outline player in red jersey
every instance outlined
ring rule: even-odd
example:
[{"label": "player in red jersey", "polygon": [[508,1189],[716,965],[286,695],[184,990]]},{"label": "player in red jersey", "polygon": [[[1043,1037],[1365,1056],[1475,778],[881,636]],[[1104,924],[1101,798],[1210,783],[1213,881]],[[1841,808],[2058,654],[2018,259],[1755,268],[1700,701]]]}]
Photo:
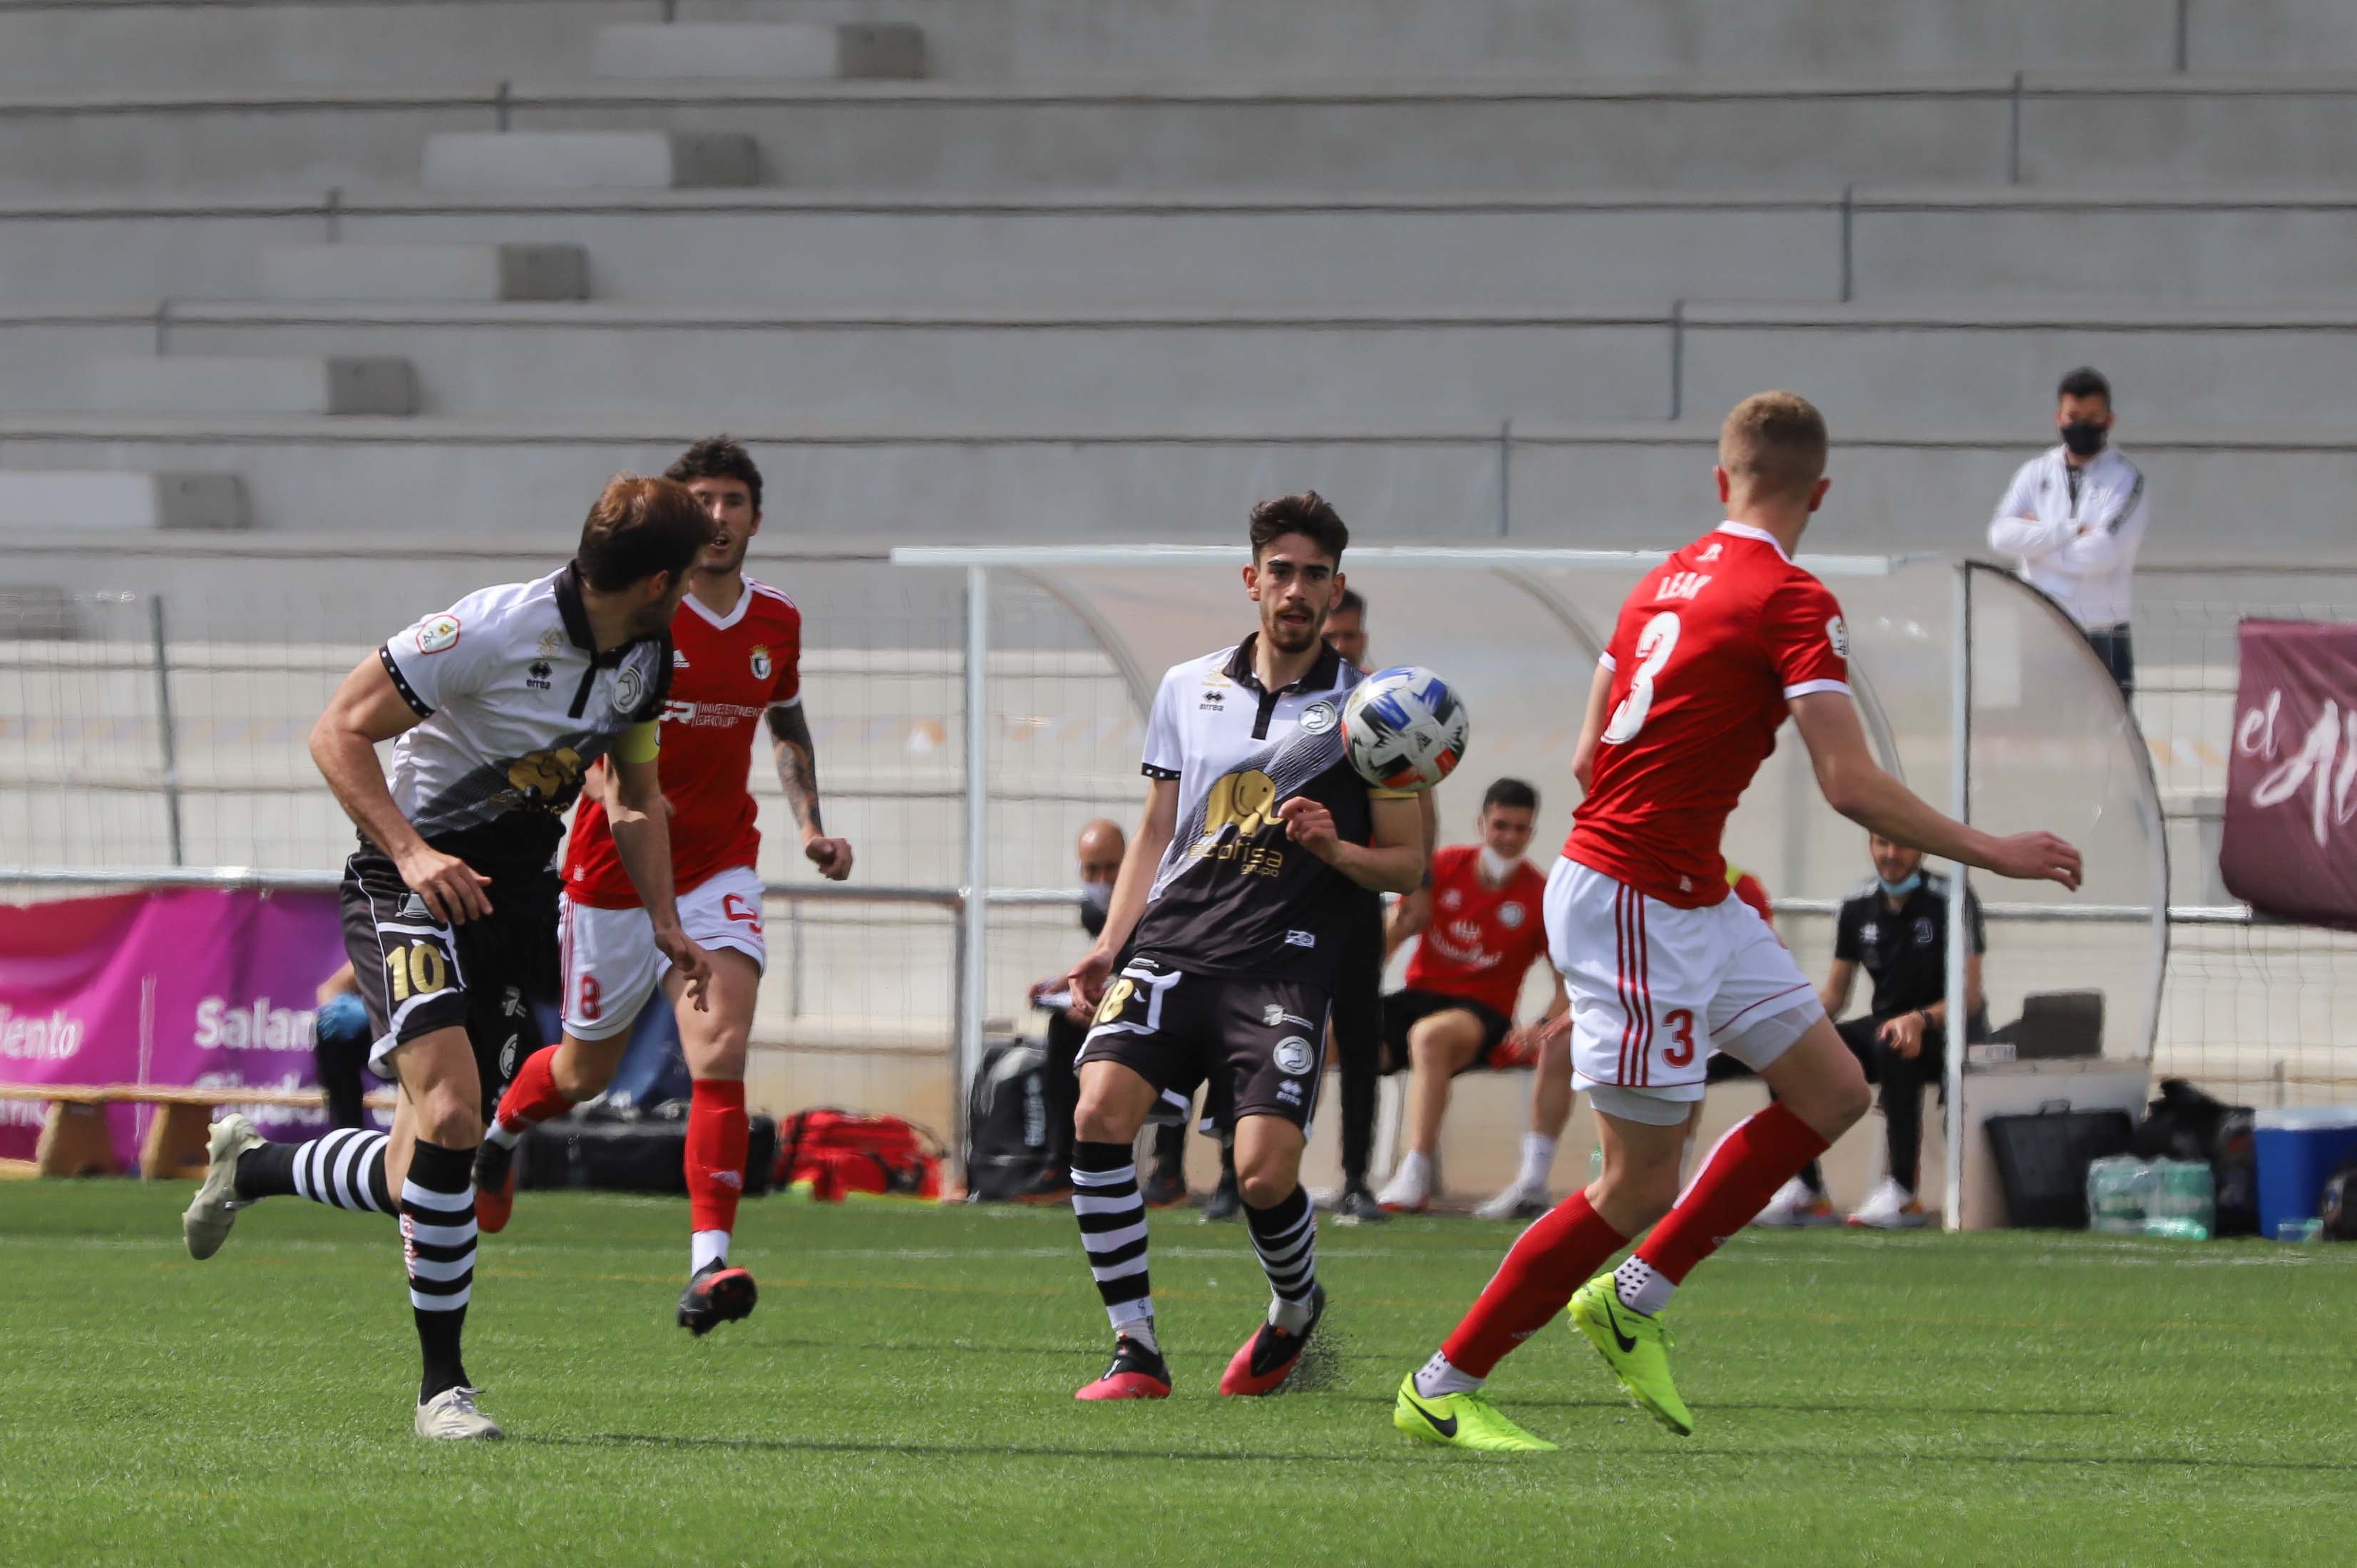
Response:
[{"label": "player in red jersey", "polygon": [[810,729],[800,701],[801,612],[782,592],[744,575],[744,557],[760,525],[761,477],[743,446],[723,435],[694,444],[666,473],[694,494],[719,529],[690,575],[690,590],[671,624],[675,665],[662,728],[674,875],[683,926],[712,959],[708,1011],[682,1004],[680,984],[651,944],[647,917],[620,866],[601,797],[587,797],[575,818],[565,856],[562,929],[565,1040],[522,1064],[487,1133],[478,1170],[482,1230],[502,1230],[513,1203],[512,1149],[525,1129],[603,1091],[622,1058],[636,1015],[660,984],[673,1000],[693,1085],[684,1163],[691,1204],[691,1273],[677,1320],[698,1335],[751,1312],[758,1294],[750,1273],[726,1262],[749,1140],[743,1082],[752,1016],[766,958],[755,805],[748,783],[756,727],[767,721],[782,787],[798,821],[803,854],[824,877],[842,881],[853,867],[850,844],[823,832]]},{"label": "player in red jersey", "polygon": [[[1868,1086],[1805,978],[1755,910],[1731,897],[1719,847],[1725,822],[1791,714],[1830,806],[1883,837],[2010,877],[2079,886],[2080,853],[2049,832],[1996,837],[1938,813],[1873,761],[1846,685],[1847,635],[1835,597],[1791,557],[1828,487],[1823,416],[1797,394],[1768,392],[1738,404],[1722,427],[1717,480],[1730,520],[1653,569],[1628,598],[1591,686],[1574,769],[1588,791],[1546,891],[1549,950],[1572,994],[1574,1079],[1598,1114],[1603,1176],[1529,1227],[1441,1350],[1399,1386],[1394,1425],[1424,1441],[1500,1450],[1551,1447],[1501,1416],[1480,1391],[1497,1361],[1565,1308],[1639,1403],[1676,1434],[1691,1433],[1692,1418],[1670,1378],[1661,1316],[1687,1273],[1760,1213],[1772,1194],[1866,1112]],[[1726,1135],[1682,1196],[1677,1187],[1684,1127],[1714,1048],[1750,1065],[1779,1098]],[[1614,1273],[1588,1276],[1641,1232],[1645,1240]]]},{"label": "player in red jersey", "polygon": [[[1386,935],[1386,952],[1412,938],[1418,942],[1401,989],[1383,998],[1384,1071],[1413,1070],[1409,1142],[1377,1202],[1392,1212],[1422,1212],[1429,1200],[1434,1157],[1454,1075],[1481,1066],[1527,1065],[1536,1058],[1535,1030],[1517,1030],[1512,1021],[1527,969],[1546,954],[1542,912],[1545,878],[1523,858],[1538,810],[1536,790],[1518,779],[1499,779],[1485,792],[1479,822],[1480,843],[1442,847],[1430,856],[1429,882],[1394,905]],[[1553,1019],[1566,1004],[1558,981]]]}]

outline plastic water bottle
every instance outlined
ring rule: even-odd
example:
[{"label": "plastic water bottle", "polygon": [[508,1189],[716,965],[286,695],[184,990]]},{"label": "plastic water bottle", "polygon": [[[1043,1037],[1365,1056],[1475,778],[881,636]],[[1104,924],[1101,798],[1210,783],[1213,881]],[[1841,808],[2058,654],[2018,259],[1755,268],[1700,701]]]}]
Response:
[{"label": "plastic water bottle", "polygon": [[2215,1223],[2215,1183],[2212,1169],[2207,1163],[2164,1160],[2153,1165],[2153,1197],[2144,1229],[2147,1236],[2198,1240],[2210,1240]]},{"label": "plastic water bottle", "polygon": [[2137,1235],[2145,1234],[2153,1178],[2151,1167],[2135,1156],[2122,1155],[2095,1160],[2090,1164],[2087,1180],[2087,1204],[2092,1231],[2107,1234]]}]

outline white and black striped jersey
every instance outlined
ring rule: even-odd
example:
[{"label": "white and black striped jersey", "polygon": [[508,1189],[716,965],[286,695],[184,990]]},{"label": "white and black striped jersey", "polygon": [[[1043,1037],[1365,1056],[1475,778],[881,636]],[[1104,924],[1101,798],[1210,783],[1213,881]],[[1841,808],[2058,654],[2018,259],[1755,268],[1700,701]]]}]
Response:
[{"label": "white and black striped jersey", "polygon": [[1341,703],[1364,675],[1328,649],[1299,681],[1274,692],[1264,689],[1253,670],[1255,633],[1238,645],[1177,666],[1164,676],[1148,718],[1142,769],[1150,778],[1178,781],[1178,827],[1159,865],[1130,951],[1191,973],[1308,979],[1329,986],[1361,897],[1360,886],[1288,839],[1276,810],[1287,800],[1304,795],[1329,808],[1343,840],[1365,845],[1372,832],[1372,789],[1345,758],[1340,732]]},{"label": "white and black striped jersey", "polygon": [[476,865],[533,868],[546,866],[562,833],[562,814],[578,795],[585,769],[608,752],[623,730],[660,715],[670,683],[673,656],[667,635],[642,638],[599,655],[584,607],[577,569],[571,565],[537,580],[483,588],[409,627],[382,645],[378,656],[402,694],[423,720],[395,741],[388,782],[396,805],[427,841]]}]

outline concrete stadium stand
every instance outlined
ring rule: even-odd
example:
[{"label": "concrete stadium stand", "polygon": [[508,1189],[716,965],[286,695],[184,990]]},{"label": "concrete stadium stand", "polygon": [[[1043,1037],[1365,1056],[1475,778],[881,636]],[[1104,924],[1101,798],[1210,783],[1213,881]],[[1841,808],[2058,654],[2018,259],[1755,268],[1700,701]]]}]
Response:
[{"label": "concrete stadium stand", "polygon": [[1232,420],[1427,418],[1487,422],[1531,413],[1593,419],[1659,417],[1670,409],[1674,330],[1661,310],[1526,313],[951,312],[909,314],[735,311],[591,304],[480,306],[193,304],[172,307],[169,349],[176,354],[404,356],[417,367],[422,413],[630,415],[652,408],[716,420],[754,417],[957,421],[986,409],[997,419],[1088,417],[1155,424],[1211,416]]},{"label": "concrete stadium stand", "polygon": [[[655,415],[605,419],[178,419],[17,414],[0,419],[0,464],[11,467],[222,468],[244,476],[255,530],[284,535],[334,531],[390,539],[414,526],[420,476],[428,476],[453,530],[492,536],[567,525],[614,469],[658,470],[691,441],[723,425],[749,444],[767,478],[767,544],[782,549],[890,538],[913,542],[1216,542],[1232,538],[1253,500],[1309,484],[1329,495],[1366,542],[1483,543],[1500,539],[1501,503],[1509,542],[1635,548],[1680,543],[1709,521],[1716,409],[1688,422],[1572,425],[1518,421],[1506,446],[1495,427],[1431,424],[1345,430],[1286,421],[1139,429],[1066,421],[1012,427],[784,422],[737,413],[719,422]],[[2142,419],[2129,403],[2121,441],[2147,476],[2156,515],[2148,561],[2338,559],[2350,553],[2344,517],[2317,499],[2357,492],[2357,431],[2168,426]],[[1967,551],[1983,547],[1987,520],[2016,465],[2050,441],[2043,389],[2024,395],[2014,428],[1835,423],[1833,493],[1811,539],[1829,552]]]},{"label": "concrete stadium stand", "polygon": [[578,129],[508,132],[437,132],[428,137],[423,154],[422,184],[433,190],[522,190],[659,189],[748,186],[759,182],[760,159],[753,138],[726,131]]},{"label": "concrete stadium stand", "polygon": [[2357,76],[2156,75],[2130,78],[2033,72],[1855,77],[1816,81],[1770,75],[1453,84],[1363,81],[1263,86],[1015,87],[936,83],[742,84],[495,82],[491,84],[12,94],[0,102],[0,133],[22,152],[0,176],[0,194],[410,178],[436,133],[646,130],[754,135],[765,177],[799,188],[1004,189],[1007,188],[1324,189],[1794,188],[1844,184],[2330,181],[2349,177],[2347,149],[2357,138]]},{"label": "concrete stadium stand", "polygon": [[235,5],[72,0],[0,0],[0,85],[162,85],[192,80],[310,82],[410,79],[468,61],[475,70],[590,72],[597,27],[609,23],[707,22],[888,23],[920,27],[937,75],[979,81],[1157,74],[1185,76],[1538,72],[1663,73],[1686,70],[1892,70],[2040,68],[2059,59],[2090,70],[2357,68],[2357,16],[2336,0],[1453,0],[1442,6],[1417,0],[1164,0],[1125,6],[1112,26],[1102,0],[413,0]]},{"label": "concrete stadium stand", "polygon": [[[787,190],[433,193],[382,188],[0,200],[0,303],[160,295],[222,299],[271,295],[255,258],[273,246],[572,245],[583,250],[599,299],[646,304],[791,302],[806,309],[1010,308],[1049,295],[1074,308],[1576,306],[1686,299],[1838,301],[1846,272],[1853,298],[1868,301],[1941,295],[2320,300],[2349,289],[2357,245],[2357,187],[2302,190],[1867,187],[1781,192],[1378,192],[1361,197],[1273,192],[818,193]],[[680,223],[693,223],[698,242],[679,244]]]},{"label": "concrete stadium stand", "polygon": [[240,529],[249,521],[242,481],[232,473],[114,469],[65,470],[0,468],[0,530],[55,530],[61,524],[78,532],[131,532],[181,529]]},{"label": "concrete stadium stand", "polygon": [[580,300],[588,294],[587,256],[580,246],[561,244],[486,243],[347,243],[267,246],[255,256],[255,293],[264,299],[292,300],[505,302]]},{"label": "concrete stadium stand", "polygon": [[415,377],[408,361],[396,356],[208,353],[182,353],[168,355],[108,355],[93,360],[87,370],[86,403],[95,413],[207,415],[233,413],[264,415],[407,415],[418,405]]},{"label": "concrete stadium stand", "polygon": [[922,33],[899,24],[863,25],[753,22],[614,24],[598,28],[592,59],[595,75],[620,79],[824,81],[919,79],[926,75]]}]

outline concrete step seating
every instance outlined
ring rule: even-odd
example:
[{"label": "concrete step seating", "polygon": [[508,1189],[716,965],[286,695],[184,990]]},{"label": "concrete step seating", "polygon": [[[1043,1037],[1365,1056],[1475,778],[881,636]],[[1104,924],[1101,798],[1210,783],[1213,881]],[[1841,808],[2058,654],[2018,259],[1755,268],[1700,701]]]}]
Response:
[{"label": "concrete step seating", "polygon": [[285,244],[264,247],[254,257],[254,294],[264,299],[287,300],[500,302],[581,300],[588,296],[588,257],[579,245],[512,243],[402,243]]},{"label": "concrete step seating", "polygon": [[[1870,188],[1778,192],[1300,193],[816,193],[771,188],[533,193],[386,189],[0,200],[0,304],[133,296],[296,297],[293,282],[257,264],[264,253],[322,247],[304,266],[367,267],[358,247],[497,247],[554,262],[557,246],[583,252],[601,299],[654,305],[792,303],[797,309],[1009,308],[1050,296],[1071,308],[1587,306],[1695,299],[1810,302],[1889,301],[1925,295],[2239,300],[2322,298],[2351,286],[2348,256],[2357,252],[2357,189]],[[556,291],[484,295],[449,281],[435,298],[583,297]],[[304,297],[346,297],[354,277],[343,273]]]},{"label": "concrete step seating", "polygon": [[178,529],[240,529],[249,521],[242,480],[234,473],[116,469],[32,469],[0,467],[0,530],[118,533]]},{"label": "concrete step seating", "polygon": [[752,138],[733,133],[626,130],[565,130],[507,132],[450,131],[429,134],[423,151],[422,183],[430,190],[534,190],[663,189],[749,186],[759,180],[759,153]]},{"label": "concrete step seating", "polygon": [[1169,0],[1127,7],[1112,26],[1102,0],[507,0],[272,3],[222,6],[86,0],[0,6],[0,86],[175,84],[192,80],[320,83],[415,79],[453,70],[590,74],[602,26],[659,23],[888,24],[921,29],[935,74],[974,81],[1160,75],[1211,79],[1253,72],[1289,80],[1340,74],[1661,73],[1697,70],[1777,70],[1803,72],[2041,68],[2059,60],[2098,70],[2357,69],[2357,20],[2339,0],[1453,0],[1442,6],[1414,0]]},{"label": "concrete step seating", "polygon": [[[1657,419],[1718,411],[1765,384],[1805,387],[1837,423],[1973,424],[2044,403],[2061,369],[2101,363],[2140,420],[2182,424],[2326,423],[2357,417],[2357,308],[2094,303],[1881,306],[1707,305],[1579,310],[835,313],[673,308],[597,303],[470,305],[174,303],[167,314],[169,355],[414,364],[419,402],[400,409],[356,389],[327,407],[221,404],[245,412],[406,412],[630,415],[655,406],[679,416],[957,423],[987,407],[998,420],[1129,422],[1135,428],[1179,428],[1205,419],[1401,423]],[[156,321],[156,313],[31,309],[0,313],[0,342],[57,361],[120,349],[127,323]],[[17,386],[22,406],[72,409],[68,387]],[[105,413],[185,406],[105,402]],[[365,385],[389,388],[386,371],[370,370]]]},{"label": "concrete step seating", "polygon": [[810,23],[702,22],[655,24],[610,24],[597,28],[592,60],[595,75],[616,79],[826,81],[917,79],[926,75],[923,37],[919,28],[899,25],[836,25]]},{"label": "concrete step seating", "polygon": [[[2032,71],[1800,78],[1772,73],[1450,82],[1367,78],[1313,82],[1043,86],[912,82],[801,84],[439,81],[418,86],[16,91],[0,101],[0,130],[18,151],[0,176],[0,195],[309,181],[321,185],[413,178],[442,133],[659,131],[752,136],[766,173],[796,188],[1003,189],[1011,188],[1328,189],[1789,188],[1832,184],[2328,182],[2349,177],[2346,150],[2357,138],[2357,75]],[[533,174],[548,153],[528,149],[505,183]],[[751,178],[728,154],[731,182]],[[461,164],[485,167],[477,148]]]},{"label": "concrete step seating", "polygon": [[396,355],[180,353],[167,355],[104,355],[91,361],[88,374],[88,402],[95,412],[170,414],[405,415],[416,410],[418,392],[411,363]]},{"label": "concrete step seating", "polygon": [[[1717,411],[1698,409],[1691,422],[1579,425],[1518,418],[1507,444],[1494,424],[1318,426],[1296,419],[1251,422],[1201,409],[1190,424],[1123,428],[1075,416],[1018,424],[785,421],[737,410],[718,420],[663,412],[573,419],[502,413],[454,419],[0,416],[0,463],[21,467],[234,468],[243,477],[256,529],[393,538],[414,528],[417,475],[455,498],[469,528],[493,539],[564,522],[616,467],[658,472],[688,443],[721,424],[751,446],[767,476],[770,539],[806,545],[870,539],[881,516],[897,541],[1077,542],[1104,540],[1110,519],[1132,540],[1226,541],[1253,500],[1308,483],[1331,495],[1365,541],[1481,543],[1508,542],[1628,548],[1657,547],[1710,508]],[[2148,478],[2156,518],[2147,560],[2313,561],[2346,558],[2345,518],[2314,498],[2357,492],[2357,432],[2161,424],[2136,412],[2144,389],[2123,381],[2123,445]],[[2052,438],[2045,419],[2047,377],[2014,402],[2018,418],[1906,426],[1895,419],[1835,422],[1834,490],[1815,527],[1826,551],[1954,552],[1982,549],[1988,516],[2017,465]],[[134,563],[110,555],[87,562],[90,586],[126,585]],[[237,597],[242,578],[203,579],[204,591]],[[2213,519],[2265,517],[2265,529],[2221,528]],[[190,569],[167,564],[161,584]]]}]

